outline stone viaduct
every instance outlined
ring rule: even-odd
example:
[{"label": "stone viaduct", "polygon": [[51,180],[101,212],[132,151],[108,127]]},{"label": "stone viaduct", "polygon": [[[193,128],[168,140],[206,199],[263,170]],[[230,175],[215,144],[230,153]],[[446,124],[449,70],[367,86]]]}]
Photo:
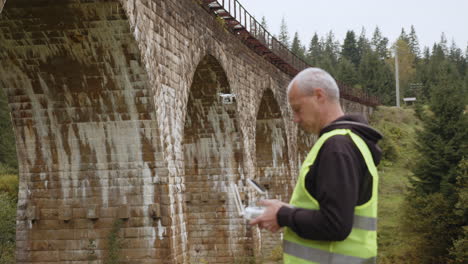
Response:
[{"label": "stone viaduct", "polygon": [[[302,134],[292,122],[285,91],[292,74],[253,49],[218,15],[207,6],[208,1],[189,0],[10,0],[0,0],[0,88],[7,94],[16,138],[20,175],[20,185],[17,218],[17,263],[243,263],[250,258],[268,258],[279,250],[279,235],[272,236],[250,227],[238,215],[228,187],[230,183],[238,184],[245,204],[254,203],[257,198],[253,191],[245,186],[245,179],[253,177],[268,188],[270,198],[287,199],[294,185],[299,164],[313,141],[313,137]],[[368,115],[373,107],[342,99],[346,112],[360,112]],[[224,103],[220,94],[235,94],[235,100]]]}]

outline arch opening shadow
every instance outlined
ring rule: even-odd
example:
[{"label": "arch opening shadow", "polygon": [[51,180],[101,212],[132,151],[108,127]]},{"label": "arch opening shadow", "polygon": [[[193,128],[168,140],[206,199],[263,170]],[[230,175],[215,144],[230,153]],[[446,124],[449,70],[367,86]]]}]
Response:
[{"label": "arch opening shadow", "polygon": [[[256,127],[256,164],[257,162],[256,180],[268,190],[268,198],[273,199],[278,199],[284,201],[289,201],[290,194],[292,190],[290,184],[290,170],[287,140],[285,125],[281,113],[280,108],[271,90],[267,89],[263,95],[257,116]],[[261,254],[267,258],[280,247],[281,243],[280,233],[272,234],[262,230]]]},{"label": "arch opening shadow", "polygon": [[229,83],[222,67],[214,57],[208,55],[199,64],[195,72],[188,99],[183,141],[185,174],[185,209],[187,218],[188,254],[191,263],[205,262],[210,263],[235,263],[236,256],[252,255],[245,241],[248,236],[244,220],[238,216],[234,201],[230,200],[229,183],[239,181],[243,166],[242,143],[236,112],[236,103],[227,104],[222,102],[220,95],[230,93]]}]

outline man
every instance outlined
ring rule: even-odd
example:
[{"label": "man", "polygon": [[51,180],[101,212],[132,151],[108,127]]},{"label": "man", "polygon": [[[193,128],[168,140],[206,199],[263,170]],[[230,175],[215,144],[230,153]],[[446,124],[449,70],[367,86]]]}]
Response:
[{"label": "man", "polygon": [[295,189],[289,204],[276,200],[264,200],[259,203],[267,208],[264,214],[252,220],[250,224],[275,232],[285,226],[283,247],[285,263],[375,263],[377,252],[376,231],[378,174],[375,166],[380,162],[381,151],[376,142],[382,138],[380,133],[368,126],[364,118],[358,115],[344,115],[339,100],[339,89],[334,79],[326,72],[317,68],[308,68],[299,73],[288,85],[288,99],[294,114],[294,121],[307,132],[319,135],[319,137],[302,165]]}]

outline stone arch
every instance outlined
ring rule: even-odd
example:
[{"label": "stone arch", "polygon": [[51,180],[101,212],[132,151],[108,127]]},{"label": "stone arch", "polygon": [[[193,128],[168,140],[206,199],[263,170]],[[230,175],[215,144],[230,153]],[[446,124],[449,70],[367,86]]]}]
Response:
[{"label": "stone arch", "polygon": [[[263,94],[257,116],[255,141],[256,139],[256,180],[268,190],[268,198],[273,199],[278,199],[284,201],[288,201],[292,190],[290,187],[290,169],[286,128],[281,112],[280,107],[275,99],[271,89],[267,89]],[[262,256],[268,256],[274,249],[280,245],[280,235],[263,232],[261,238]]]},{"label": "stone arch", "polygon": [[223,103],[219,94],[229,94],[231,90],[224,70],[216,58],[208,54],[200,62],[194,74],[187,104],[183,137],[185,196],[186,226],[188,241],[188,248],[189,262],[195,262],[203,260],[209,263],[233,263],[236,257],[248,254],[246,246],[242,241],[247,235],[246,226],[238,216],[234,202],[229,199],[228,189],[229,183],[239,181],[241,177],[243,161],[241,135],[238,124],[235,100],[230,103]]},{"label": "stone arch", "polygon": [[[180,89],[176,89],[176,111],[180,118],[180,122],[176,125],[180,125],[182,129],[185,124],[186,116],[188,112],[187,109],[189,98],[197,71],[199,70],[202,62],[206,61],[207,58],[211,58],[212,61],[216,61],[217,70],[222,72],[224,80],[226,86],[229,86],[229,92],[237,94],[238,91],[233,91],[233,74],[228,73],[231,69],[229,59],[217,42],[209,38],[208,35],[196,39],[196,45],[193,47],[189,47],[189,50],[181,56],[186,57],[191,57],[185,59],[182,72],[183,83]],[[180,139],[183,139],[183,135],[181,135]],[[181,158],[183,154],[181,156],[177,156],[177,158]],[[204,47],[201,49],[197,47]],[[179,141],[178,143],[175,145],[179,145]],[[180,144],[184,144],[181,141]],[[178,130],[183,132],[182,130]]]},{"label": "stone arch", "polygon": [[[275,81],[273,78],[269,77],[262,81],[261,91],[258,93],[265,95],[266,93],[270,93],[269,95],[275,102],[278,107],[278,112],[281,116],[286,118],[291,115],[287,104],[287,99],[286,90],[287,84],[277,83],[281,81]],[[254,99],[255,111],[258,115],[261,105],[264,99],[263,95],[262,97],[259,96]]]}]

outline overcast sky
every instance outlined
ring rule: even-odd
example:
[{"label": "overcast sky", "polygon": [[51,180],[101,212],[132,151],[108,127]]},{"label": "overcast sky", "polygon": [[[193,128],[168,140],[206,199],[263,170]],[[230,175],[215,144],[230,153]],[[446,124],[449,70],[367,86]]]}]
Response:
[{"label": "overcast sky", "polygon": [[317,32],[319,36],[323,36],[332,29],[341,44],[347,30],[354,30],[358,36],[364,26],[369,39],[377,25],[385,37],[389,38],[392,44],[399,35],[403,26],[408,34],[412,25],[414,25],[421,47],[427,46],[432,47],[433,43],[439,41],[442,32],[444,32],[450,46],[453,39],[459,48],[465,51],[468,44],[468,0],[389,0],[385,1],[379,0],[333,0],[328,1],[320,0],[238,0],[259,21],[265,15],[270,32],[276,35],[278,34],[282,16],[286,20],[291,39],[297,30],[303,44],[308,45],[313,34]]}]

